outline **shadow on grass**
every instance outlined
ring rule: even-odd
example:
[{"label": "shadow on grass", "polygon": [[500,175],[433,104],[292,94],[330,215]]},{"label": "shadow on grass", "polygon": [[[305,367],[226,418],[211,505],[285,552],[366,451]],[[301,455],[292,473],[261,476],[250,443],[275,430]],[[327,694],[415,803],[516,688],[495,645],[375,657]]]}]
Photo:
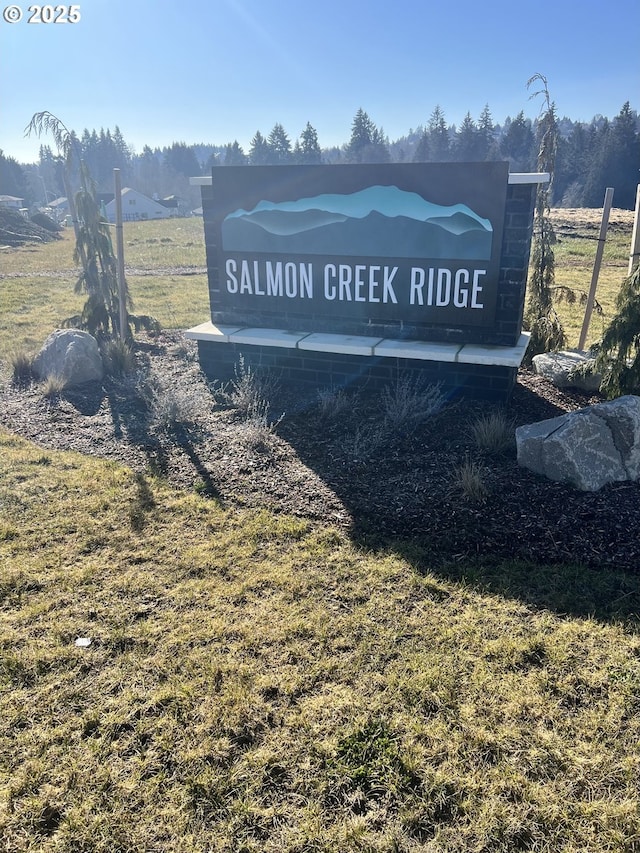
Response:
[{"label": "shadow on grass", "polygon": [[[640,483],[614,484],[595,493],[582,493],[564,484],[548,481],[518,466],[514,447],[501,455],[484,454],[475,444],[469,427],[479,415],[497,411],[495,405],[479,403],[453,405],[411,430],[393,436],[369,458],[349,459],[343,452],[356,423],[373,422],[375,411],[356,413],[343,431],[312,423],[282,431],[302,461],[323,479],[344,505],[353,521],[349,532],[353,543],[374,552],[400,554],[421,574],[430,574],[562,615],[596,619],[606,623],[623,622],[634,632],[640,629]],[[543,420],[589,404],[589,398],[558,392],[546,399],[519,385],[503,411],[515,426]],[[453,475],[457,466],[469,458],[477,461],[488,490],[484,499],[473,501],[456,487]]]},{"label": "shadow on grass", "polygon": [[466,584],[481,592],[517,600],[536,609],[549,610],[561,616],[595,619],[605,623],[624,623],[627,628],[635,633],[640,632],[640,574],[606,568],[597,568],[572,564],[539,564],[520,560],[476,559],[471,558],[457,563],[448,563],[434,568],[432,556],[413,542],[396,542],[394,551],[404,558],[421,574],[430,573],[448,581]]}]

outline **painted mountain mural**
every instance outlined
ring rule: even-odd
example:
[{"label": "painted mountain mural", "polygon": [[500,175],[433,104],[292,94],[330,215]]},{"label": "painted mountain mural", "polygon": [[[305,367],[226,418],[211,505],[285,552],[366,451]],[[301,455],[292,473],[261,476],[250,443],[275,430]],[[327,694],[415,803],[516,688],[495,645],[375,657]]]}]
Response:
[{"label": "painted mountain mural", "polygon": [[427,201],[419,194],[402,190],[394,186],[371,186],[350,194],[322,194],[314,197],[282,202],[261,201],[250,211],[239,209],[227,215],[222,223],[222,242],[224,252],[252,252],[282,254],[304,254],[474,260],[490,260],[493,233],[492,224],[464,204],[444,206]]}]

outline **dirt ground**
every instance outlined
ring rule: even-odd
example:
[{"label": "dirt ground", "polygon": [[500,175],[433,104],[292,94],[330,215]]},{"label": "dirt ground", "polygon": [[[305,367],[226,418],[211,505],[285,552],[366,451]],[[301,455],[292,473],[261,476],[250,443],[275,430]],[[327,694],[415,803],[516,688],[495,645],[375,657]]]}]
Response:
[{"label": "dirt ground", "polygon": [[[386,427],[381,395],[344,392],[345,408],[321,405],[317,392],[288,394],[282,390],[271,395],[270,423],[245,418],[218,390],[213,394],[198,366],[195,345],[176,332],[164,332],[156,338],[139,339],[136,351],[138,373],[125,379],[106,378],[101,386],[82,387],[47,398],[35,382],[18,388],[6,381],[0,392],[0,425],[49,449],[71,450],[115,460],[132,468],[141,478],[160,476],[177,488],[191,489],[231,507],[263,507],[345,530],[356,542],[370,548],[420,545],[435,565],[480,558],[516,558],[537,563],[575,562],[595,567],[615,567],[636,571],[640,566],[640,484],[615,484],[594,493],[583,493],[539,477],[517,466],[515,444],[495,455],[478,449],[471,428],[480,416],[496,411],[495,404],[476,402],[445,403],[436,414],[416,422]],[[563,391],[523,369],[511,399],[501,410],[513,427],[547,418],[599,401],[599,397]],[[459,473],[465,463],[472,463],[485,494],[473,499],[461,488]],[[189,389],[178,416],[168,404],[175,388]]]}]

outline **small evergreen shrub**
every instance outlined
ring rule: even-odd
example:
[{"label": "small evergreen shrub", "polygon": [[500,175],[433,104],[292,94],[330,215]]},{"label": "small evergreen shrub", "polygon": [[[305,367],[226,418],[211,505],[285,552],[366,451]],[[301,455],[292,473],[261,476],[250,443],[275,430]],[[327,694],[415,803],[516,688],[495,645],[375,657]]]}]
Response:
[{"label": "small evergreen shrub", "polygon": [[609,400],[628,393],[637,393],[640,388],[640,263],[623,282],[616,301],[617,313],[604,332],[595,363],[596,370],[602,373],[601,391]]}]

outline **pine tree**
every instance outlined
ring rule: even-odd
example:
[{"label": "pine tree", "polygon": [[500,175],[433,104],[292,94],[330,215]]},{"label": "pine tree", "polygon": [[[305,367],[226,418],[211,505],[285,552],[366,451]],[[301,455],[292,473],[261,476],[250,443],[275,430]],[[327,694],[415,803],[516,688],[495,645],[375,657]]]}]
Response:
[{"label": "pine tree", "polygon": [[631,275],[624,280],[616,301],[616,314],[604,332],[596,360],[596,370],[602,373],[603,379],[600,390],[610,399],[629,393],[637,393],[640,388],[640,264],[637,264]]},{"label": "pine tree", "polygon": [[27,200],[28,194],[26,177],[22,168],[14,158],[5,156],[0,148],[0,194],[9,195]]},{"label": "pine tree", "polygon": [[251,165],[265,165],[269,163],[270,159],[270,149],[268,143],[259,130],[258,130],[251,141],[249,152],[249,161]]},{"label": "pine tree", "polygon": [[514,120],[509,122],[507,130],[502,139],[500,147],[501,152],[510,162],[511,171],[518,172],[526,172],[530,170],[534,161],[535,137],[531,127],[530,121],[525,118],[524,111],[520,111]]},{"label": "pine tree", "polygon": [[583,206],[597,208],[602,206],[606,187],[610,186],[608,173],[613,151],[613,142],[611,125],[606,118],[598,128],[594,123],[591,127],[591,150],[582,199]]},{"label": "pine tree", "polygon": [[156,194],[165,195],[165,191],[168,191],[168,185],[165,174],[166,170],[163,164],[162,153],[158,150],[154,151],[148,146],[144,146],[142,153],[137,159],[135,165],[135,172],[136,188],[147,196],[152,197]]},{"label": "pine tree", "polygon": [[457,162],[471,162],[479,159],[479,136],[477,127],[468,111],[456,136],[455,145],[455,154]]},{"label": "pine tree", "polygon": [[296,143],[298,150],[296,161],[305,164],[320,164],[322,160],[321,150],[319,145],[317,132],[308,121],[305,128],[301,133],[299,143]]},{"label": "pine tree", "polygon": [[554,196],[554,201],[565,207],[580,207],[583,195],[585,179],[591,154],[590,144],[591,138],[584,124],[576,123],[572,128],[567,139],[559,141],[558,162],[556,169]]},{"label": "pine tree", "polygon": [[450,160],[450,145],[449,132],[446,124],[444,112],[438,104],[434,109],[430,117],[428,125],[429,143],[431,158],[434,162],[445,162]]},{"label": "pine tree", "polygon": [[430,162],[430,156],[429,135],[427,130],[423,130],[415,150],[413,157],[413,162]]},{"label": "pine tree", "polygon": [[269,162],[274,165],[283,165],[292,162],[291,142],[284,128],[280,123],[276,123],[269,134],[268,140],[269,154],[270,158]]},{"label": "pine tree", "polygon": [[366,162],[377,163],[383,163],[390,162],[390,155],[387,138],[382,127],[378,128],[374,126],[370,148],[366,152]]},{"label": "pine tree", "polygon": [[495,159],[497,154],[495,139],[495,128],[489,106],[485,105],[478,121],[477,135],[478,151],[478,160],[485,161]]},{"label": "pine tree", "polygon": [[356,163],[382,163],[390,161],[388,142],[382,128],[378,128],[365,111],[359,108],[353,121],[350,141],[346,147],[345,151],[347,162]]},{"label": "pine tree", "polygon": [[198,161],[192,146],[188,146],[185,142],[174,142],[170,147],[165,149],[164,158],[165,165],[173,172],[186,178],[201,175],[201,167]]},{"label": "pine tree", "polygon": [[248,160],[247,156],[236,139],[234,142],[225,146],[223,153],[223,162],[225,166],[247,165]]},{"label": "pine tree", "polygon": [[347,162],[358,163],[366,162],[366,153],[372,143],[372,138],[375,128],[373,123],[365,111],[359,107],[353,120],[350,140],[346,148]]},{"label": "pine tree", "polygon": [[627,101],[613,121],[611,137],[611,160],[608,166],[608,176],[607,185],[615,187],[616,206],[621,208],[634,209],[637,183],[640,178],[640,135],[636,130],[636,120]]}]

